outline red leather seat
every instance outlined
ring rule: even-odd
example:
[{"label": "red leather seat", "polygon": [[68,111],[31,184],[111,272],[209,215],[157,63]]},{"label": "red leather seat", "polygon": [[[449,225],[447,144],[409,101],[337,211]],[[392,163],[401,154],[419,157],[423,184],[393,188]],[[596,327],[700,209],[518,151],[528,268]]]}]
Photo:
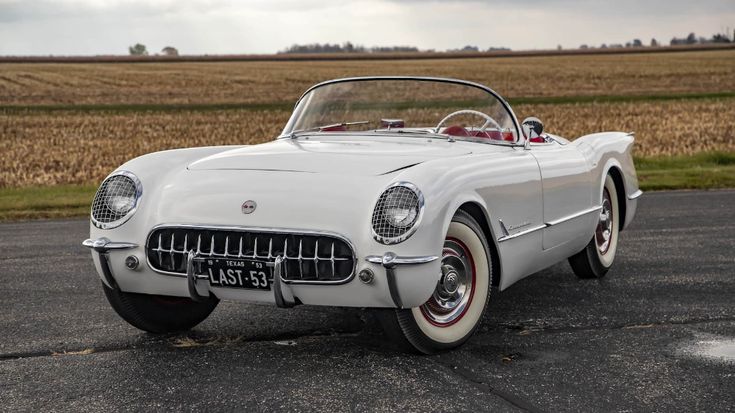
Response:
[{"label": "red leather seat", "polygon": [[453,126],[446,127],[443,131],[442,133],[452,136],[467,137],[471,136],[469,132],[463,127],[458,125],[451,125]]},{"label": "red leather seat", "polygon": [[512,141],[514,140],[512,132],[502,132],[495,130],[487,130],[485,131],[474,131],[471,135],[475,137],[486,138],[494,140]]}]

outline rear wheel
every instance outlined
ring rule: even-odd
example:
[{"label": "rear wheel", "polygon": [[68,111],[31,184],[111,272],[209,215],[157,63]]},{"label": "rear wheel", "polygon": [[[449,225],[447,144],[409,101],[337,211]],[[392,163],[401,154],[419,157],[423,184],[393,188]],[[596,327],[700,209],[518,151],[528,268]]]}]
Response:
[{"label": "rear wheel", "polygon": [[399,310],[377,310],[383,327],[390,336],[408,348],[426,354],[431,354],[458,347],[470,338],[482,321],[491,291],[491,258],[487,244],[479,225],[472,217],[459,210],[450,224],[444,243],[441,266],[442,275],[432,296],[421,307]]},{"label": "rear wheel", "polygon": [[613,178],[608,174],[603,188],[602,199],[602,207],[595,233],[585,249],[569,258],[569,262],[575,274],[581,278],[602,278],[612,266],[614,260],[617,247],[619,231],[619,203]]},{"label": "rear wheel", "polygon": [[205,320],[218,304],[219,300],[213,297],[203,302],[195,302],[189,298],[129,293],[109,288],[103,282],[103,289],[108,300],[114,310],[127,322],[137,328],[152,333],[168,333],[188,330]]}]

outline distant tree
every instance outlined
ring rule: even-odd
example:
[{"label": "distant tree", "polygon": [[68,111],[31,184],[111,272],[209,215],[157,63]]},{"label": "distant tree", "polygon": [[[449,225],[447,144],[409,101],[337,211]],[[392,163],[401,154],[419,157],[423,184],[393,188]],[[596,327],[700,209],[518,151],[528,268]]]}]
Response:
[{"label": "distant tree", "polygon": [[731,41],[726,34],[715,34],[710,41],[713,43],[730,43]]},{"label": "distant tree", "polygon": [[658,41],[654,38],[652,38],[650,44],[651,47],[658,47],[659,45]]},{"label": "distant tree", "polygon": [[166,56],[178,56],[179,54],[178,50],[176,48],[169,46],[167,46],[162,49],[161,53]]},{"label": "distant tree", "polygon": [[560,45],[557,45],[557,50],[562,50],[562,45],[558,44]]},{"label": "distant tree", "polygon": [[697,43],[697,39],[695,33],[693,33],[693,32],[689,34],[686,39],[686,44],[695,44]]},{"label": "distant tree", "polygon": [[634,39],[632,43],[632,46],[635,47],[643,47],[643,44],[641,40],[639,39]]},{"label": "distant tree", "polygon": [[603,43],[604,44],[601,44],[600,48],[602,49],[606,49],[608,48],[607,44]]},{"label": "distant tree", "polygon": [[578,48],[583,49],[587,49],[590,47],[586,44],[583,44]]},{"label": "distant tree", "polygon": [[138,43],[133,46],[129,46],[129,54],[135,56],[144,56],[148,55],[148,52],[146,46],[142,44]]}]

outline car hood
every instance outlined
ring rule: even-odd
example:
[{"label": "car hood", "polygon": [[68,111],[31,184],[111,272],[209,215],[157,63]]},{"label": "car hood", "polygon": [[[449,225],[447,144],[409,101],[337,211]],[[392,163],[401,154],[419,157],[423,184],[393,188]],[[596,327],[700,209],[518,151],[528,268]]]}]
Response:
[{"label": "car hood", "polygon": [[373,139],[365,139],[345,137],[336,137],[328,139],[281,139],[269,143],[237,148],[202,158],[189,164],[188,170],[238,170],[277,171],[358,175],[380,175],[403,169],[433,159],[466,155],[472,152],[441,139],[405,138],[392,137]]}]

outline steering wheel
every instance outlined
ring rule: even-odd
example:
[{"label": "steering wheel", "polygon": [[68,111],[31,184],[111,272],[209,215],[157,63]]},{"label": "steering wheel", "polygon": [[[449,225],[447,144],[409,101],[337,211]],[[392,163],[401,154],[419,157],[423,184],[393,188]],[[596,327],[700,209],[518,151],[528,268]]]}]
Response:
[{"label": "steering wheel", "polygon": [[466,114],[470,114],[482,117],[487,121],[479,128],[479,132],[484,132],[487,127],[492,124],[495,127],[500,131],[502,130],[501,126],[493,118],[486,114],[479,111],[467,109],[468,110],[461,110],[453,112],[448,115],[441,120],[434,129],[434,133],[438,133],[441,127],[451,118],[458,115]]}]

